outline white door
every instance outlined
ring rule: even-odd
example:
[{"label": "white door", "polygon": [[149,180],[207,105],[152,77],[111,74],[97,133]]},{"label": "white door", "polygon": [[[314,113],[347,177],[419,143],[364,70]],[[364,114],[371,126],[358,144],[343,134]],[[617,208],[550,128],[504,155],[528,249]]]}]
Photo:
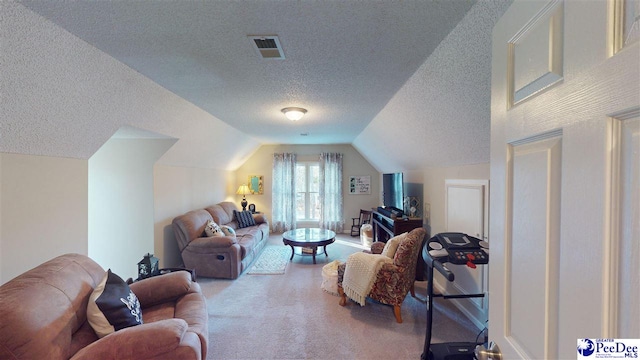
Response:
[{"label": "white door", "polygon": [[[445,219],[447,232],[459,232],[468,234],[482,240],[488,241],[488,203],[489,193],[487,180],[470,180],[446,179],[445,184]],[[440,284],[448,294],[486,294],[488,290],[488,267],[480,264],[475,270],[464,266],[448,266],[455,276],[455,282]],[[488,313],[487,298],[470,298],[454,300],[479,328],[483,328],[486,324]]]},{"label": "white door", "polygon": [[524,1],[516,0],[496,25],[493,31],[491,161],[489,300],[489,338],[499,346],[505,359],[576,359],[577,340],[585,338],[639,338],[638,322],[640,292],[638,282],[640,229],[638,217],[640,157],[637,120],[640,109],[640,47],[631,24],[638,15],[638,0],[558,1]]},{"label": "white door", "polygon": [[462,232],[483,240],[489,240],[486,234],[488,231],[488,217],[484,216],[488,213],[488,181],[484,180],[469,180],[447,179],[445,182],[445,219],[447,231],[452,232]]}]

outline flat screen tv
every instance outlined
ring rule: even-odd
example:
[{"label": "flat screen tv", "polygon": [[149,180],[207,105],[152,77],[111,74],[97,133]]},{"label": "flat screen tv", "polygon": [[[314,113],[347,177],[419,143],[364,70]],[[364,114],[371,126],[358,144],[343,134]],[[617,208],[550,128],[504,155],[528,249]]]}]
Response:
[{"label": "flat screen tv", "polygon": [[383,195],[383,205],[386,207],[393,207],[402,210],[403,208],[404,191],[403,188],[403,173],[388,173],[383,175],[382,187]]}]

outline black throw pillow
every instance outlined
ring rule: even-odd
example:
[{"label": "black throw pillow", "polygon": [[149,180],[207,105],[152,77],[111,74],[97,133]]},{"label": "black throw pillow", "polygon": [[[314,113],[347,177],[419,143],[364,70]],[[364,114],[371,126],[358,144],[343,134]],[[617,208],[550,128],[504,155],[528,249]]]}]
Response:
[{"label": "black throw pillow", "polygon": [[234,210],[234,216],[236,220],[238,223],[239,228],[243,228],[251,226],[255,226],[256,224],[252,214],[250,211],[240,211]]},{"label": "black throw pillow", "polygon": [[136,296],[131,290],[124,280],[109,270],[101,282],[94,290],[90,297],[87,309],[87,317],[90,324],[98,336],[101,338],[115,331],[128,327],[138,325],[143,323],[140,303]]}]

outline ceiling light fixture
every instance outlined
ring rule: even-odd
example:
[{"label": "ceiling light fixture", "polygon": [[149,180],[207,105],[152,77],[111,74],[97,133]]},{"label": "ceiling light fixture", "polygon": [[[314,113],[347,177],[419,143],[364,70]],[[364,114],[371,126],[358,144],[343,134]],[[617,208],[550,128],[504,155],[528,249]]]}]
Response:
[{"label": "ceiling light fixture", "polygon": [[297,107],[288,107],[281,110],[289,120],[294,121],[296,121],[302,118],[307,112],[307,110],[303,108]]}]

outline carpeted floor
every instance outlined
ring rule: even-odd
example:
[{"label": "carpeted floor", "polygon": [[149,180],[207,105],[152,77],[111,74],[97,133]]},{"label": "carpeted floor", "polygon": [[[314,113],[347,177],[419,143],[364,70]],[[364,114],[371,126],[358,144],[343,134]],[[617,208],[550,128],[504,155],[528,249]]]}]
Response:
[{"label": "carpeted floor", "polygon": [[249,268],[246,272],[246,274],[255,275],[259,274],[268,275],[278,275],[285,274],[287,265],[288,267],[290,256],[290,250],[282,246],[271,245],[265,247],[258,257]]},{"label": "carpeted floor", "polygon": [[[339,234],[338,241],[327,247],[328,257],[321,255],[317,257],[317,264],[313,265],[311,257],[296,256],[287,267],[284,275],[252,275],[245,272],[237,280],[226,280],[199,278],[198,281],[207,297],[210,339],[207,359],[419,359],[423,348],[426,323],[426,282],[416,282],[416,294],[419,299],[408,296],[402,306],[403,324],[396,323],[391,307],[368,300],[366,306],[362,307],[352,301],[345,307],[338,306],[338,297],[321,290],[323,265],[337,259],[344,261],[352,253],[363,249],[346,244],[358,239]],[[434,342],[453,341],[474,341],[479,330],[448,301],[436,298],[434,302]],[[280,235],[272,235],[269,241],[271,245],[283,246]]]}]

